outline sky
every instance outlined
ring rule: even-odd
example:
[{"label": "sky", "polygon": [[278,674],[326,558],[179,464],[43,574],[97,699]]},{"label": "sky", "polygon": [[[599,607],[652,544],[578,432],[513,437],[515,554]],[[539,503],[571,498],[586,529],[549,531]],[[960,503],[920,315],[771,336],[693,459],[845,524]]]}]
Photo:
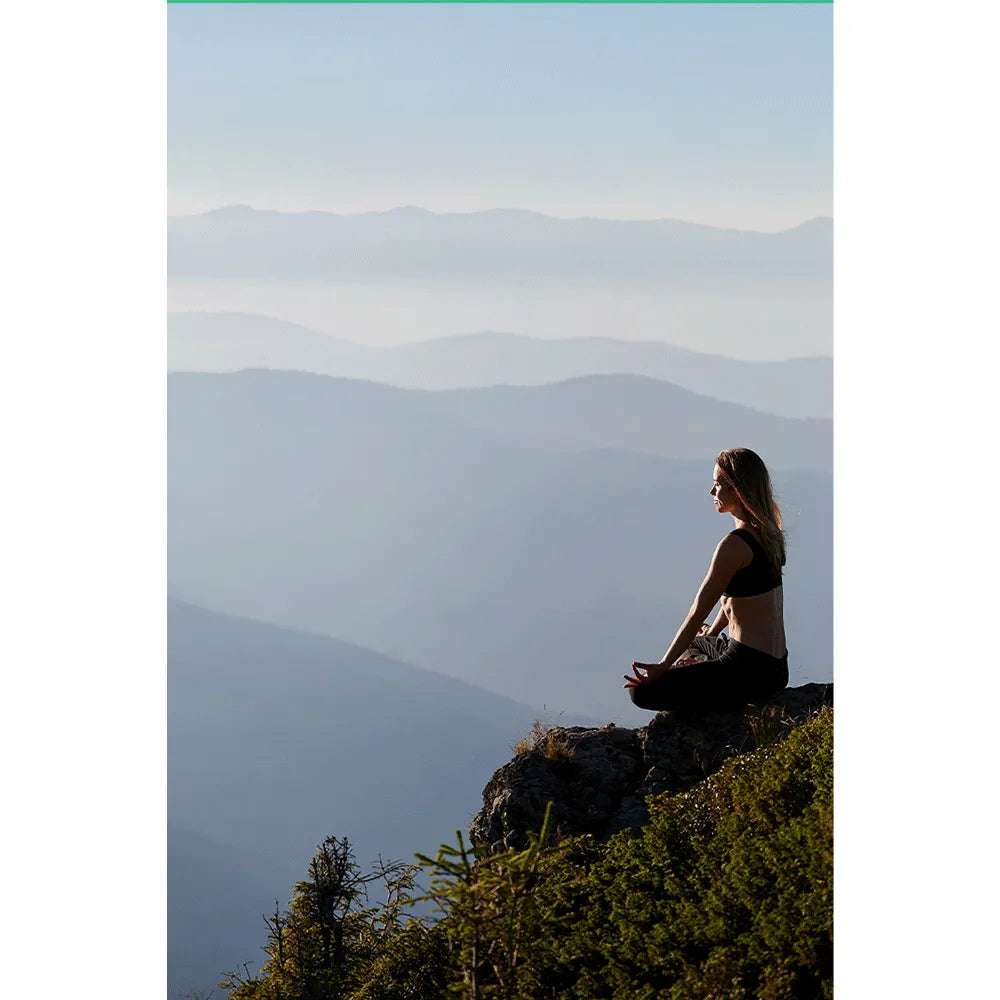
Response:
[{"label": "sky", "polygon": [[190,214],[233,203],[289,211],[316,210],[350,213],[414,205],[439,212],[521,207],[560,217],[592,216],[626,219],[672,218],[774,232],[832,212],[833,27],[831,5],[513,5],[175,4],[168,7],[168,178],[170,214]]}]

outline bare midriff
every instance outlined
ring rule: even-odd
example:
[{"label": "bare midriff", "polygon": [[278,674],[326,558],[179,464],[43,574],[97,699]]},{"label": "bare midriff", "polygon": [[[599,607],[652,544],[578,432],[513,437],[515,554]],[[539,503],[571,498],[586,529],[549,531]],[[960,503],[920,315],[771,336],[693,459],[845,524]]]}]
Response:
[{"label": "bare midriff", "polygon": [[728,631],[730,638],[752,648],[778,658],[783,657],[787,651],[783,621],[783,588],[780,586],[763,594],[745,597],[722,597],[721,606],[728,619]]}]

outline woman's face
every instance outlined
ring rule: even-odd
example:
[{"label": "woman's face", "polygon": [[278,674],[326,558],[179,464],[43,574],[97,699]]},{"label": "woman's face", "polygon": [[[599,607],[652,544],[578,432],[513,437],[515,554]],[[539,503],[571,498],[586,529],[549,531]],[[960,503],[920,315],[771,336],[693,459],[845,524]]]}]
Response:
[{"label": "woman's face", "polygon": [[716,509],[721,513],[739,514],[742,509],[736,492],[723,476],[719,466],[715,465],[713,472],[713,483],[710,493],[713,497]]}]

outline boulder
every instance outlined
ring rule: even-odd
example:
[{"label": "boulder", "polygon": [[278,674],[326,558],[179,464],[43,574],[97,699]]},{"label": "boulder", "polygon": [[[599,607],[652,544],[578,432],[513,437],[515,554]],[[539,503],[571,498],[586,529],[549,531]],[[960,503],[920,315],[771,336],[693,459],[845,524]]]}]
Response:
[{"label": "boulder", "polygon": [[552,801],[554,829],[558,838],[587,834],[602,840],[623,829],[638,829],[648,820],[647,797],[662,792],[684,792],[720,768],[727,758],[779,741],[824,704],[832,704],[833,684],[810,684],[785,690],[765,703],[733,711],[693,713],[658,712],[647,725],[635,730],[610,725],[597,729],[580,727],[535,729],[520,753],[496,772],[483,790],[483,807],[468,828],[472,842],[494,852],[527,846],[527,831],[540,829],[547,804]]}]

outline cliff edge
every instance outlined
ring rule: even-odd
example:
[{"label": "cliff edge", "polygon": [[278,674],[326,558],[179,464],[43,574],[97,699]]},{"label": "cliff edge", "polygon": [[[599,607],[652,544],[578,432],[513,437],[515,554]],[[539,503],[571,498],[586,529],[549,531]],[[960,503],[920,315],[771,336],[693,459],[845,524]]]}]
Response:
[{"label": "cliff edge", "polygon": [[717,771],[727,758],[778,742],[822,706],[833,704],[833,684],[812,684],[786,689],[765,704],[733,711],[690,714],[660,712],[640,729],[617,728],[613,723],[598,730],[580,727],[547,729],[539,725],[516,747],[516,757],[495,772],[483,791],[483,806],[468,828],[473,843],[486,846],[491,853],[527,845],[526,831],[540,829],[548,801],[553,802],[553,818],[559,837],[591,834],[602,840],[623,829],[638,829],[649,820],[645,797],[664,792],[684,792]]}]

